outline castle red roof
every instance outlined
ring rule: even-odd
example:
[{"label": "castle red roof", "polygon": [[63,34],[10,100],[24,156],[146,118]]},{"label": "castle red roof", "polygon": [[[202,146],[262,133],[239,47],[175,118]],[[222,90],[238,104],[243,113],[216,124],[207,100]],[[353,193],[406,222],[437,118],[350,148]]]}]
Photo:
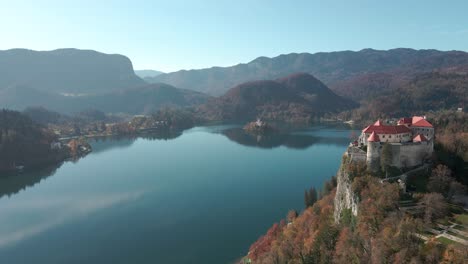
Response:
[{"label": "castle red roof", "polygon": [[418,134],[413,138],[413,142],[420,142],[427,141],[427,139],[424,135],[420,134]]},{"label": "castle red roof", "polygon": [[413,124],[419,121],[424,119],[424,117],[418,116],[413,116],[412,119],[412,124]]},{"label": "castle red roof", "polygon": [[406,118],[402,118],[398,121],[398,125],[406,125],[418,127],[433,127],[424,117],[418,116],[412,116],[414,117]]},{"label": "castle red roof", "polygon": [[408,127],[401,125],[393,126],[379,125],[381,126],[370,125],[363,130],[364,133],[370,133],[375,132],[378,134],[395,134],[410,133],[411,131]]},{"label": "castle red roof", "polygon": [[373,125],[375,126],[379,126],[383,125],[380,119],[376,121]]},{"label": "castle red roof", "polygon": [[412,124],[412,118],[402,118],[398,121],[398,125],[403,125],[407,124],[408,125]]},{"label": "castle red roof", "polygon": [[370,142],[380,142],[379,136],[377,135],[375,131],[369,136],[369,137],[367,141]]},{"label": "castle red roof", "polygon": [[415,127],[433,127],[432,124],[430,124],[427,120],[423,119],[417,120],[419,121],[414,122],[414,117],[413,120],[412,126]]}]

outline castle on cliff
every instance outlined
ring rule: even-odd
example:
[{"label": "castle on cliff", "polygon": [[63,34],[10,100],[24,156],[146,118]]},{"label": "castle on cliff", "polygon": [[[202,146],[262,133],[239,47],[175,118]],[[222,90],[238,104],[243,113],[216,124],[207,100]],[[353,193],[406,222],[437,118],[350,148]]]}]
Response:
[{"label": "castle on cliff", "polygon": [[380,159],[382,152],[383,145],[388,144],[391,150],[391,165],[398,168],[413,167],[423,164],[426,159],[430,158],[433,152],[434,140],[434,127],[424,117],[416,116],[408,118],[402,118],[396,122],[390,123],[379,120],[363,129],[361,134],[358,139],[352,143],[350,147],[357,149],[354,151],[355,156],[361,156],[361,160],[365,160],[370,171],[377,171],[380,167]]}]

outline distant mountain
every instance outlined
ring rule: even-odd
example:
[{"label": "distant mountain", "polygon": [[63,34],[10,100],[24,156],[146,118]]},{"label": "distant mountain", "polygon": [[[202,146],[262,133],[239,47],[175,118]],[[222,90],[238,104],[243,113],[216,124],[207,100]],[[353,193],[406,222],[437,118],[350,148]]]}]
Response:
[{"label": "distant mountain", "polygon": [[[363,74],[341,82],[334,83],[334,90],[339,94],[360,101],[369,101],[384,94],[387,96],[393,93],[403,92],[413,90],[418,92],[419,96],[432,97],[437,97],[436,93],[440,93],[439,96],[444,97],[448,93],[452,93],[450,90],[456,89],[459,97],[452,100],[456,101],[459,99],[466,98],[466,94],[459,92],[464,89],[467,94],[466,85],[466,76],[468,73],[468,64],[437,68],[430,71],[416,72],[403,72],[399,71]],[[456,105],[446,105],[446,107],[453,107]]]},{"label": "distant mountain", "polygon": [[376,109],[386,109],[390,113],[398,110],[407,113],[434,111],[445,109],[450,109],[454,110],[460,107],[462,108],[468,105],[468,68],[454,68],[450,69],[444,69],[437,71],[419,74],[402,84],[392,92],[387,92],[375,97],[375,101],[371,101],[370,104],[374,104]]},{"label": "distant mountain", "polygon": [[77,98],[85,105],[106,112],[121,112],[135,114],[150,113],[164,107],[173,107],[177,108],[184,107],[190,107],[202,104],[208,100],[209,96],[201,93],[189,90],[181,89],[165,84],[159,83],[157,84],[150,84],[113,93],[99,96],[86,98]]},{"label": "distant mountain", "polygon": [[200,106],[197,111],[199,115],[210,120],[235,120],[239,121],[251,120],[259,117],[267,120],[298,121],[302,122],[329,112],[337,112],[355,107],[356,103],[335,94],[325,85],[310,74],[301,73],[275,80],[270,80],[256,81],[244,83],[232,88],[224,95],[218,98],[214,98],[204,105]]},{"label": "distant mountain", "polygon": [[[354,87],[353,82],[347,82],[348,80],[371,74],[397,75],[402,78],[420,73],[427,72],[437,69],[468,64],[468,53],[459,51],[417,50],[400,48],[386,51],[367,49],[359,51],[322,52],[313,54],[305,53],[293,53],[272,58],[260,57],[248,63],[227,67],[215,67],[197,70],[184,70],[172,73],[162,74],[152,78],[147,78],[147,81],[168,83],[177,87],[199,91],[214,95],[222,95],[230,88],[241,83],[257,80],[274,79],[298,72],[306,72],[315,76],[340,95],[349,95],[345,90],[359,89],[359,85]],[[378,83],[374,85],[374,89],[386,89],[387,82],[382,86]],[[360,99],[354,96],[355,99]]]},{"label": "distant mountain", "polygon": [[0,51],[0,90],[17,86],[29,87],[39,91],[55,94],[100,94],[143,85],[144,81],[135,75],[131,61],[126,57],[121,55],[100,53],[92,50],[62,49],[50,51],[37,51],[22,49],[12,49],[10,50]]},{"label": "distant mountain", "polygon": [[205,103],[209,96],[204,94],[188,90],[180,89],[164,84],[148,84],[137,87],[98,95],[66,96],[46,92],[24,86],[12,86],[6,89],[0,90],[0,106],[6,108],[18,110],[22,110],[31,106],[42,106],[48,109],[62,113],[74,113],[89,109],[99,110],[108,113],[124,113],[135,114],[150,113],[163,107],[189,107]]},{"label": "distant mountain", "polygon": [[417,114],[424,115],[432,111],[464,109],[468,106],[468,65],[463,66],[444,68],[430,72],[421,73],[411,77],[401,78],[389,75],[381,77],[387,80],[389,89],[378,92],[372,91],[372,86],[368,86],[370,78],[365,78],[359,89],[363,94],[372,95],[367,99],[362,101],[359,108],[349,112],[341,113],[343,119],[349,120],[351,119],[360,122],[367,122],[379,118],[405,116]]},{"label": "distant mountain", "polygon": [[164,73],[164,72],[153,70],[135,70],[135,74],[138,76],[143,79],[149,77],[155,77],[159,75]]}]

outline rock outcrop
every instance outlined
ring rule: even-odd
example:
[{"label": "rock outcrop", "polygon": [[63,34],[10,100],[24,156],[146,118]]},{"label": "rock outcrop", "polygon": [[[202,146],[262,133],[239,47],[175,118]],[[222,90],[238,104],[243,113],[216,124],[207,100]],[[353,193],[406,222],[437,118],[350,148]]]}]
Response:
[{"label": "rock outcrop", "polygon": [[350,211],[354,216],[357,216],[358,210],[358,197],[354,193],[352,189],[352,179],[350,173],[347,169],[347,164],[354,161],[350,158],[349,159],[347,153],[343,156],[341,165],[337,173],[337,184],[335,197],[334,204],[334,217],[335,223],[338,223],[346,210]]}]

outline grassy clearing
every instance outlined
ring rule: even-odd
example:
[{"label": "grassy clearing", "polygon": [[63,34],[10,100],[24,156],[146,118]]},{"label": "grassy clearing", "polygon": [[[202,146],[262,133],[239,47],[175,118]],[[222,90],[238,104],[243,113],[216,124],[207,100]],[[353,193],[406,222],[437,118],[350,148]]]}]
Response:
[{"label": "grassy clearing", "polygon": [[438,237],[437,240],[441,243],[445,245],[456,244],[460,244],[455,241],[449,239],[445,237]]},{"label": "grassy clearing", "polygon": [[468,229],[461,225],[457,225],[452,228],[454,228],[458,230],[465,231]]},{"label": "grassy clearing", "polygon": [[453,236],[466,240],[468,240],[468,238],[464,236],[451,231],[448,231],[447,233]]},{"label": "grassy clearing", "polygon": [[454,216],[455,219],[457,223],[459,223],[463,225],[468,225],[468,214],[466,213],[462,213],[464,214],[459,214]]}]

